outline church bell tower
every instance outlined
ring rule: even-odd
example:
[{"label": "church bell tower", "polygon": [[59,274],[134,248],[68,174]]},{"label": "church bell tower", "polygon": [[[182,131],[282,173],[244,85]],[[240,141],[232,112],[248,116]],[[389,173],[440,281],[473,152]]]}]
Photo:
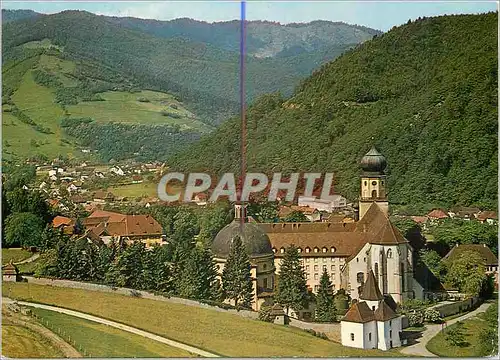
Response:
[{"label": "church bell tower", "polygon": [[360,163],[361,164],[362,172],[360,176],[361,182],[361,189],[359,203],[359,218],[361,220],[373,202],[377,203],[384,213],[388,216],[388,208],[387,187],[386,176],[384,171],[387,165],[385,157],[373,146],[367,154],[363,157]]}]

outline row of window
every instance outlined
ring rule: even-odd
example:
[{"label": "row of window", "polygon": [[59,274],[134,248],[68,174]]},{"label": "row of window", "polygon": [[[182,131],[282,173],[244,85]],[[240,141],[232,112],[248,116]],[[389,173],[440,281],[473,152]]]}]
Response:
[{"label": "row of window", "polygon": [[[323,259],[322,262],[326,263],[328,260],[329,259],[332,261],[334,261],[338,258],[331,257],[332,258],[325,257],[321,258]],[[309,258],[304,258],[304,260],[307,264],[308,263],[312,260]],[[319,258],[315,257],[313,258],[313,262],[317,263]],[[343,258],[339,258],[338,257],[340,263],[342,263],[346,260]]]},{"label": "row of window", "polygon": [[[331,272],[335,272],[336,268],[336,266],[335,265],[331,265]],[[314,265],[314,271],[317,272],[319,268],[319,266],[318,265]],[[308,265],[305,266],[305,271],[308,272],[310,268],[310,266]],[[323,271],[327,270],[327,265],[323,265],[322,268]]]},{"label": "row of window", "polygon": [[[313,251],[316,253],[320,253],[320,249],[318,247],[314,247]],[[310,253],[311,252],[311,248],[310,247],[306,247],[305,250],[306,253]],[[323,253],[327,253],[328,252],[328,248],[327,247],[323,247],[322,250]],[[332,253],[336,252],[336,248],[334,247],[330,247],[330,252]],[[285,253],[285,248],[283,247],[280,248],[280,253]],[[300,254],[303,250],[303,249],[299,247],[298,250]],[[273,248],[273,252],[276,253],[278,249],[274,248]]]},{"label": "row of window", "polygon": [[[389,249],[387,251],[387,258],[392,258],[392,251],[393,250]],[[359,262],[359,258],[356,258],[356,262],[360,263]],[[366,257],[365,258],[364,256],[363,261],[366,262]]]},{"label": "row of window", "polygon": [[[355,338],[354,333],[350,333],[351,341],[354,341]],[[371,341],[372,341],[372,335],[371,331],[368,335],[368,340]],[[390,330],[389,333],[389,339],[392,339],[392,330]]]},{"label": "row of window", "polygon": [[[319,275],[320,274],[316,273],[314,275],[314,280],[318,280],[319,279]],[[333,282],[335,279],[335,273],[332,273],[330,276]],[[306,280],[309,280],[310,279],[310,275],[307,273],[305,274]]]},{"label": "row of window", "polygon": [[[319,285],[315,285],[314,287],[314,291],[316,294],[319,290],[320,285],[319,287]],[[336,288],[335,284],[332,284],[332,290],[335,291],[336,289]]]}]

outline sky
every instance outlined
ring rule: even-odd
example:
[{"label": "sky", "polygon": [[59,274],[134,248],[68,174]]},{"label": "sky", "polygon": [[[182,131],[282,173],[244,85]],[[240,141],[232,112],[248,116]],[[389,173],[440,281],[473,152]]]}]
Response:
[{"label": "sky", "polygon": [[[248,0],[246,6],[246,20],[266,20],[279,22],[283,24],[295,22],[309,22],[315,20],[339,21],[366,26],[384,31],[422,16],[434,16],[447,14],[480,13],[498,10],[498,5],[497,1],[486,0],[482,1],[389,1],[282,1]],[[7,1],[3,0],[2,9],[30,9],[43,13],[54,13],[70,9],[86,10],[100,15],[125,16],[163,20],[169,20],[184,17],[210,22],[235,20],[240,18],[240,5],[238,1],[91,1],[84,2],[71,1]]]}]

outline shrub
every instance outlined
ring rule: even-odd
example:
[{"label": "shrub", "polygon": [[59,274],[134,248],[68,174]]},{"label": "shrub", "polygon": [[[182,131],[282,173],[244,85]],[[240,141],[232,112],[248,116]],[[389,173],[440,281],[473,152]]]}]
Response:
[{"label": "shrub", "polygon": [[271,315],[271,307],[269,306],[262,306],[260,310],[259,309],[258,319],[262,321],[269,322],[273,322],[274,319],[273,318]]},{"label": "shrub", "polygon": [[414,310],[414,311],[410,313],[407,315],[408,317],[409,326],[412,327],[418,327],[423,325],[424,321],[424,316],[423,311],[419,310]]},{"label": "shrub", "polygon": [[427,309],[426,311],[425,309],[424,317],[425,321],[434,323],[438,323],[442,322],[439,311],[438,311],[434,309]]}]

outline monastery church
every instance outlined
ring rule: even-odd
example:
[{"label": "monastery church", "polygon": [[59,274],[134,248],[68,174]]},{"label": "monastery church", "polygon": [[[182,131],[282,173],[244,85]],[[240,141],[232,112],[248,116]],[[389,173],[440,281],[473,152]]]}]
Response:
[{"label": "monastery church", "polygon": [[[423,297],[422,291],[413,279],[413,248],[388,218],[388,195],[385,171],[386,159],[373,147],[361,160],[359,211],[358,221],[344,221],[341,216],[336,222],[302,223],[263,223],[249,222],[245,207],[240,204],[235,204],[235,218],[233,222],[222,229],[214,239],[212,250],[221,274],[230,249],[234,236],[240,236],[249,255],[252,266],[251,272],[254,283],[254,295],[253,308],[258,311],[263,303],[272,303],[272,297],[281,260],[287,247],[293,244],[298,248],[310,291],[316,292],[319,286],[319,279],[324,269],[328,272],[335,291],[342,289],[356,302],[350,308],[343,323],[352,328],[346,341],[350,340],[350,333],[354,334],[354,340],[348,346],[354,346],[387,348],[399,345],[399,332],[395,329],[401,324],[390,307],[406,299]],[[365,334],[367,338],[361,341],[356,329],[372,329]],[[306,318],[312,315],[306,311],[295,316]],[[394,328],[394,335],[390,338],[388,329]]]}]

